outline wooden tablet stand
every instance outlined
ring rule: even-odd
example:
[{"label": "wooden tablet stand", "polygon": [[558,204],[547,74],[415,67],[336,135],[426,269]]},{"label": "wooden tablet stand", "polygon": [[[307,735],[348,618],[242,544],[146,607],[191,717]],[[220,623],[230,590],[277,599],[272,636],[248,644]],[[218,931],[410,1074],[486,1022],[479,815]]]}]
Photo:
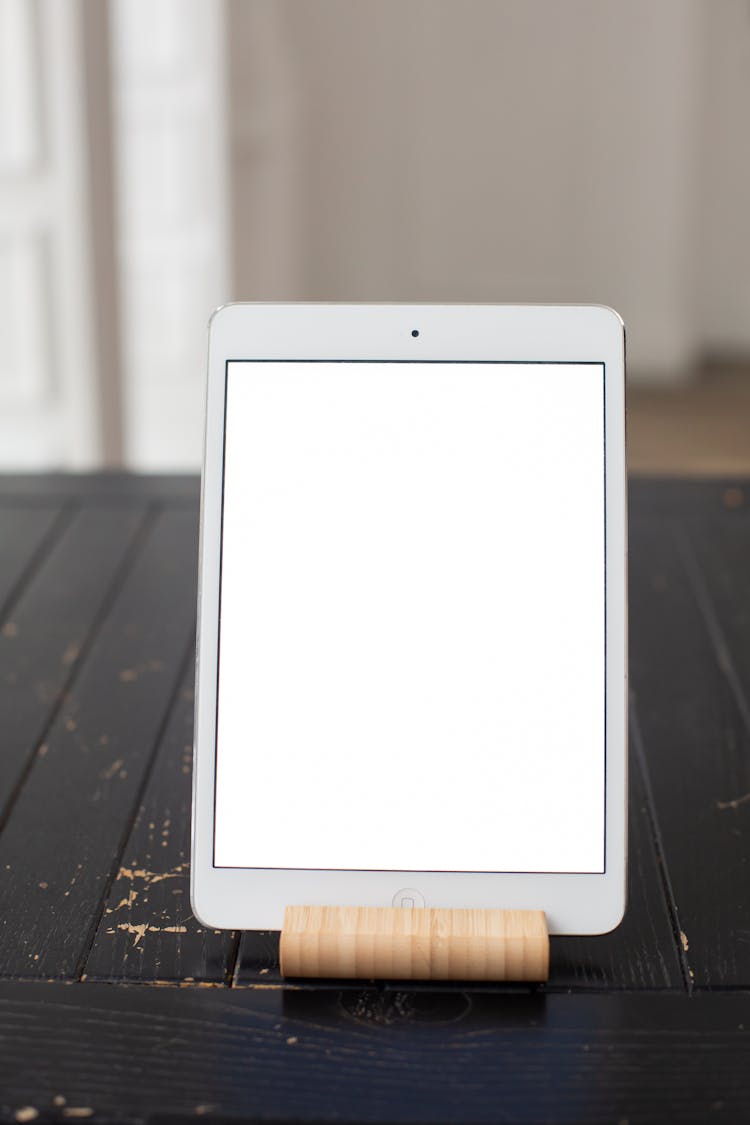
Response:
[{"label": "wooden tablet stand", "polygon": [[280,944],[280,965],[282,976],[363,979],[542,981],[548,979],[549,941],[544,912],[527,910],[292,906],[286,908]]}]

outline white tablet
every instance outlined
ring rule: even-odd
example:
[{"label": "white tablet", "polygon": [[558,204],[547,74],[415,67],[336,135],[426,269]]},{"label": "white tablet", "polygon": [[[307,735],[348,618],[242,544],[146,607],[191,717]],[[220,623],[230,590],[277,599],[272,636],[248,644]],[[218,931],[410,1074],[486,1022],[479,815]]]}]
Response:
[{"label": "white tablet", "polygon": [[600,933],[617,926],[624,911],[626,850],[626,481],[624,455],[624,332],[619,315],[601,306],[238,304],[221,308],[211,320],[202,512],[192,865],[192,909],[210,927],[279,929],[287,904],[542,908],[551,933]]}]

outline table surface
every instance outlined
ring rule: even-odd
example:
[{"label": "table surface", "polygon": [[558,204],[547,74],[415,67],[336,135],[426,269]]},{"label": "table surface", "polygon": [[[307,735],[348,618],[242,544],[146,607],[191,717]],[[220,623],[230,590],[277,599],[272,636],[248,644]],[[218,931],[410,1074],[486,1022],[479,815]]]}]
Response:
[{"label": "table surface", "polygon": [[[738,1120],[750,1112],[750,483],[637,480],[631,483],[630,620],[631,650],[629,907],[620,929],[598,938],[553,938],[550,984],[543,986],[319,982],[285,985],[278,976],[278,935],[206,931],[191,917],[188,886],[198,487],[196,479],[124,475],[0,477],[0,1118],[10,1120],[90,1118],[121,1121],[176,1121],[188,1117],[399,1122]],[[276,791],[263,796],[284,806],[282,775]],[[544,520],[544,496],[531,499]]]}]

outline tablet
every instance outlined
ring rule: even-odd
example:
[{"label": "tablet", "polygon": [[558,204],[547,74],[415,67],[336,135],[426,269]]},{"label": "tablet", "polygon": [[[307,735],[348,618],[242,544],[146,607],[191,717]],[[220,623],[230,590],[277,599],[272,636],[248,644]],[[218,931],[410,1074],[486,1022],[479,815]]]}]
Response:
[{"label": "tablet", "polygon": [[624,912],[626,849],[626,482],[624,452],[624,329],[618,314],[602,306],[490,306],[279,304],[226,305],[211,318],[202,496],[191,894],[195,915],[211,928],[280,928],[287,904],[544,909],[550,933],[601,933],[616,927]]}]

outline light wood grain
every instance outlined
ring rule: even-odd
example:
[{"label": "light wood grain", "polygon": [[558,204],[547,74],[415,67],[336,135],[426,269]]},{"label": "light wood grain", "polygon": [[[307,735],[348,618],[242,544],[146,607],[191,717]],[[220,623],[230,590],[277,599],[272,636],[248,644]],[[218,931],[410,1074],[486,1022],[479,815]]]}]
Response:
[{"label": "light wood grain", "polygon": [[286,909],[280,945],[281,975],[295,977],[332,977],[356,979],[475,980],[543,981],[548,978],[549,940],[543,911],[456,909],[291,906]]}]

